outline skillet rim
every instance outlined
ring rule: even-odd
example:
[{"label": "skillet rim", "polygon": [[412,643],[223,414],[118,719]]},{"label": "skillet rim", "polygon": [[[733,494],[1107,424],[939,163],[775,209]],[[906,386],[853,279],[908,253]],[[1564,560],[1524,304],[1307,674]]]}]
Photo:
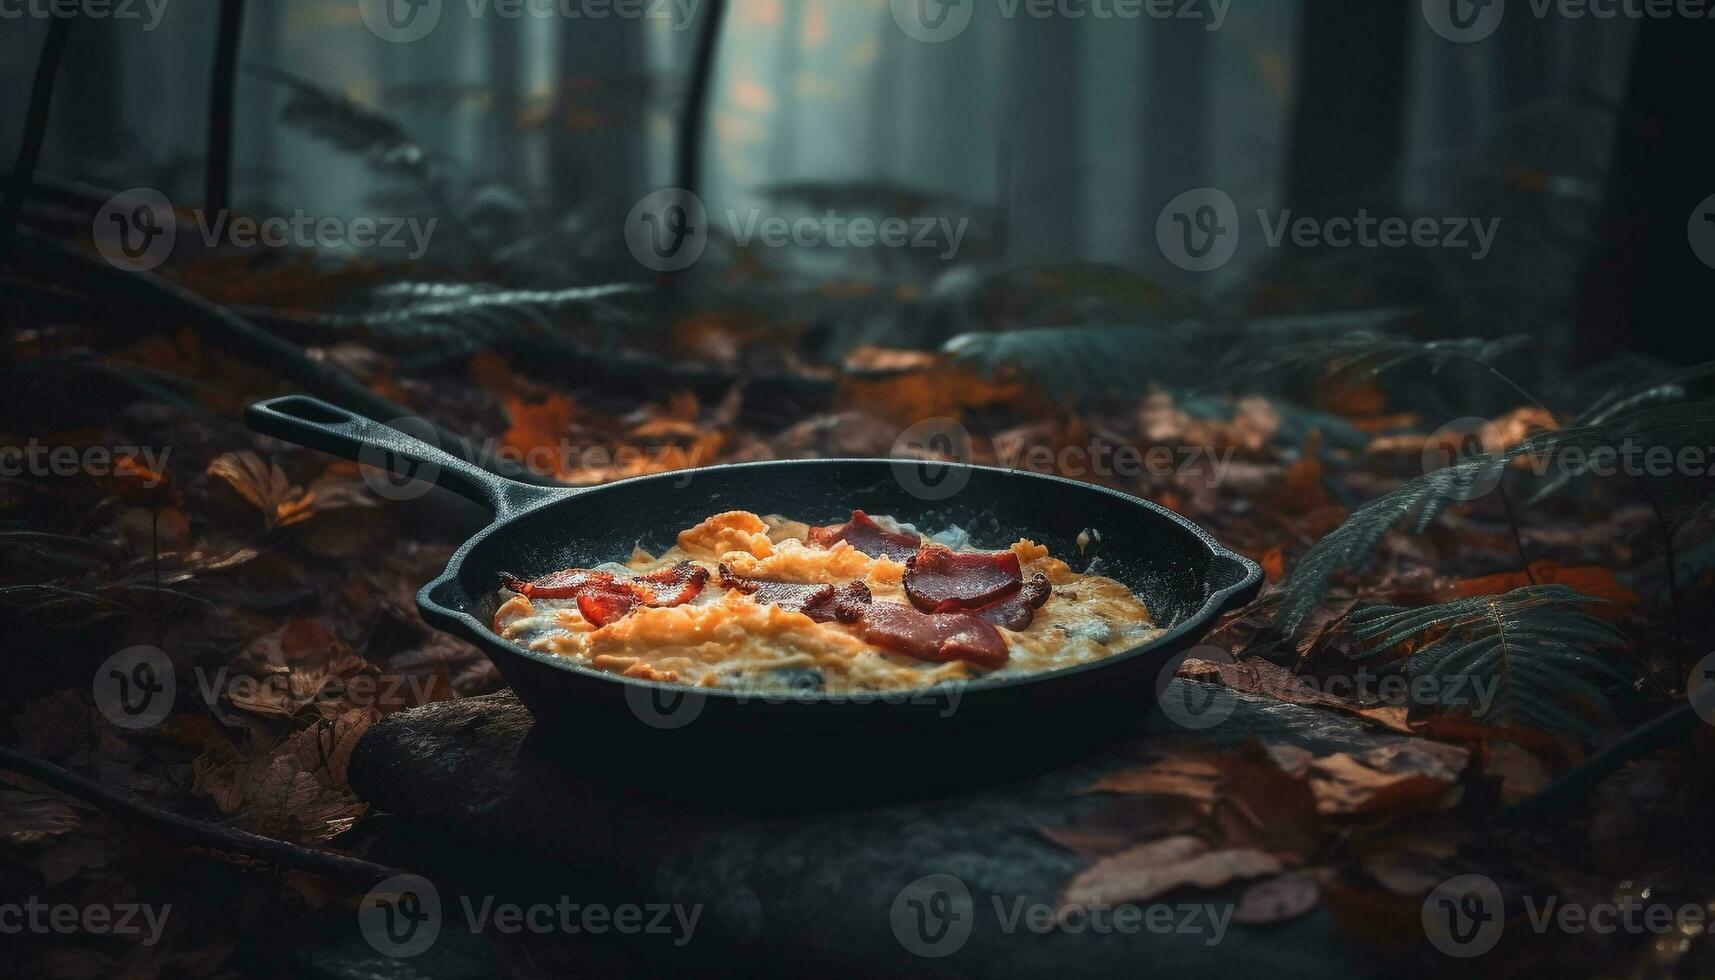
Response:
[{"label": "skillet rim", "polygon": [[[444,571],[419,588],[415,598],[423,618],[438,628],[473,642],[491,655],[498,652],[521,657],[581,677],[645,691],[688,690],[712,699],[742,703],[765,698],[769,704],[866,704],[899,700],[900,691],[879,691],[848,695],[745,691],[722,688],[697,688],[638,679],[600,670],[552,654],[533,651],[504,639],[466,610],[447,607],[432,594],[448,587],[456,588],[469,605],[477,600],[459,582],[463,563],[470,553],[499,529],[549,507],[576,498],[656,481],[676,481],[706,473],[789,467],[893,466],[920,461],[879,458],[833,458],[759,461],[727,464],[642,476],[589,487],[539,487],[517,484],[536,499],[517,510],[498,515],[464,542],[449,559]],[[1059,484],[1078,491],[1106,494],[1130,505],[1142,507],[1181,526],[1203,544],[1216,562],[1226,561],[1242,572],[1233,583],[1211,591],[1203,604],[1176,626],[1145,642],[1094,661],[1008,678],[988,678],[909,689],[913,696],[957,689],[961,697],[983,691],[1026,687],[1118,665],[1182,640],[1188,633],[1205,631],[1216,617],[1253,601],[1262,584],[1262,570],[1256,562],[1222,545],[1208,530],[1156,502],[1107,487],[1063,477],[1009,468],[949,462],[936,464],[952,469]]]}]

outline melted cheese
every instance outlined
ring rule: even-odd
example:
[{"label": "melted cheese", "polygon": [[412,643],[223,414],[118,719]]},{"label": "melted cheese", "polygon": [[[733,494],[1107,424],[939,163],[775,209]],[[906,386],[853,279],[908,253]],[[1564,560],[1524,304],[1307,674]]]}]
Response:
[{"label": "melted cheese", "polygon": [[[802,677],[819,677],[819,689],[832,693],[909,690],[963,678],[1029,674],[1098,660],[1146,641],[1158,633],[1144,604],[1122,584],[1106,577],[1077,574],[1040,544],[1024,539],[1012,545],[1027,578],[1041,572],[1053,586],[1053,593],[1024,631],[999,630],[1010,650],[1007,665],[989,675],[964,662],[930,663],[885,651],[862,641],[846,624],[819,622],[719,587],[717,576],[692,603],[672,608],[641,608],[603,628],[583,620],[574,600],[532,600],[512,594],[496,613],[494,627],[501,636],[533,650],[564,656],[596,668],[657,681],[748,690],[803,690]],[[634,571],[649,572],[688,559],[714,571],[724,561],[738,577],[833,584],[862,580],[877,602],[908,602],[902,583],[904,564],[863,554],[843,542],[826,549],[805,543],[807,524],[738,511],[713,516],[678,535],[676,546],[658,557],[637,550],[626,564]]]}]

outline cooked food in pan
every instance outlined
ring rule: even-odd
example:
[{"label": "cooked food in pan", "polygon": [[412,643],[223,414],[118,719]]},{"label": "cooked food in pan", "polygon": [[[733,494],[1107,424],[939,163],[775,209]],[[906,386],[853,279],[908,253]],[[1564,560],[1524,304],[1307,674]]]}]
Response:
[{"label": "cooked food in pan", "polygon": [[513,643],[635,678],[726,689],[847,692],[910,690],[958,679],[1029,674],[1101,659],[1149,640],[1158,633],[1144,604],[1121,583],[1099,575],[1077,573],[1029,539],[995,552],[974,549],[957,527],[926,538],[916,528],[856,510],[845,524],[818,528],[784,518],[736,511],[716,515],[678,534],[677,545],[658,557],[636,550],[625,563],[559,571],[528,582],[507,576],[493,629]]}]

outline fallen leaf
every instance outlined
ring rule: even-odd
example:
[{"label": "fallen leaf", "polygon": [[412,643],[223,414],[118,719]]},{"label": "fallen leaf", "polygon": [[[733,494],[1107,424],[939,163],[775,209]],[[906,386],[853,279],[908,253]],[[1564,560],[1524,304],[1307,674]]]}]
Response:
[{"label": "fallen leaf", "polygon": [[1613,570],[1602,566],[1563,566],[1551,560],[1541,559],[1530,563],[1528,576],[1524,571],[1503,573],[1451,582],[1444,589],[1444,600],[1484,595],[1500,595],[1531,584],[1561,584],[1579,592],[1606,601],[1581,607],[1599,618],[1614,620],[1621,618],[1639,599],[1638,595],[1618,581]]},{"label": "fallen leaf", "polygon": [[68,833],[79,825],[78,814],[67,803],[53,797],[19,790],[0,790],[0,835],[13,844],[24,845],[36,845]]},{"label": "fallen leaf", "polygon": [[1187,833],[1207,820],[1207,808],[1190,798],[1175,796],[1147,795],[1116,798],[1072,825],[1061,827],[1039,827],[1038,832],[1048,840],[1083,857],[1093,859],[1124,851],[1142,840]]},{"label": "fallen leaf", "polygon": [[[1433,750],[1411,744],[1381,747],[1358,756],[1340,753],[1318,758],[1311,763],[1311,786],[1317,797],[1318,811],[1325,815],[1366,815],[1435,808],[1453,802],[1458,775],[1468,754],[1461,749],[1423,741],[1422,746],[1437,746]],[[1458,753],[1456,769],[1452,753]]]},{"label": "fallen leaf", "polygon": [[206,472],[223,480],[245,500],[262,513],[267,528],[284,527],[307,520],[319,512],[355,505],[366,506],[371,502],[360,482],[343,479],[319,480],[308,488],[294,485],[278,465],[263,461],[256,453],[245,450],[222,454],[210,463]]},{"label": "fallen leaf", "polygon": [[1284,866],[1278,856],[1250,849],[1211,850],[1209,845],[1198,838],[1181,835],[1150,842],[1099,860],[1078,874],[1066,888],[1065,898],[1068,905],[1081,906],[1143,902],[1182,886],[1217,887],[1235,879],[1247,879],[1280,872]]},{"label": "fallen leaf", "polygon": [[1090,787],[1090,792],[1105,792],[1131,794],[1163,794],[1190,798],[1204,804],[1213,803],[1224,775],[1223,767],[1214,759],[1167,759],[1139,768],[1119,771],[1107,774]]}]

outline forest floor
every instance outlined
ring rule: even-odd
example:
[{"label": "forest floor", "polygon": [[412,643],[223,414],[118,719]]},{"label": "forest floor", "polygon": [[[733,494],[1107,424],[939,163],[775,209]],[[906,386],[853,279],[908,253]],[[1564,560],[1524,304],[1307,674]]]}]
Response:
[{"label": "forest floor", "polygon": [[[1226,401],[1223,413],[1192,413],[1161,390],[1073,409],[1014,377],[981,375],[936,353],[863,347],[833,364],[806,364],[791,337],[759,337],[730,316],[700,316],[645,340],[650,356],[714,366],[681,385],[670,372],[648,386],[476,351],[417,371],[363,337],[311,347],[307,355],[447,429],[520,453],[569,443],[588,450],[551,475],[578,484],[736,460],[888,455],[909,424],[941,415],[964,420],[978,463],[1059,462],[1091,447],[1178,447],[1174,466],[1150,474],[1072,474],[1156,500],[1201,524],[1266,569],[1262,598],[1218,625],[1180,676],[1340,714],[1433,747],[1405,755],[1321,757],[1254,744],[1231,752],[1191,746],[1091,789],[1115,797],[1113,811],[1056,839],[1089,861],[1065,894],[1145,901],[1163,894],[1234,886],[1257,926],[1327,906],[1358,939],[1385,951],[1424,942],[1423,899],[1453,876],[1481,872],[1516,894],[1556,894],[1564,904],[1671,907],[1662,929],[1560,932],[1521,943],[1497,965],[1530,963],[1552,942],[1555,961],[1624,977],[1704,975],[1715,961],[1701,925],[1715,898],[1708,829],[1711,732],[1706,724],[1529,822],[1496,821],[1640,723],[1684,702],[1715,579],[1680,580],[1670,596],[1658,571],[1659,527],[1648,503],[1620,486],[1530,509],[1498,492],[1449,506],[1423,534],[1390,530],[1365,565],[1342,570],[1295,635],[1276,625],[1285,583],[1301,556],[1363,504],[1424,473],[1424,449],[1439,422],[1395,409],[1382,383],[1335,374],[1321,379],[1314,409],[1340,421],[1344,439],[1293,430],[1285,403],[1258,394]],[[237,358],[172,310],[141,310],[119,327],[72,289],[34,283],[10,311],[5,445],[45,448],[41,472],[4,476],[0,597],[14,669],[0,699],[8,745],[170,813],[315,849],[365,854],[367,807],[347,786],[345,764],[358,738],[386,713],[497,690],[501,681],[479,651],[422,623],[412,594],[441,568],[466,531],[440,504],[383,500],[357,466],[255,435],[240,420],[250,400],[293,390],[275,364]],[[46,935],[27,945],[27,974],[60,977],[219,976],[293,946],[316,910],[356,905],[362,889],[300,868],[223,853],[215,837],[189,848],[16,772],[0,776],[0,893],[77,905],[138,901],[195,911],[171,917],[159,942]],[[1628,638],[1612,653],[1628,680],[1584,737],[1501,713],[1480,719],[1401,691],[1398,655],[1370,658],[1348,615],[1367,605],[1415,607],[1557,583],[1602,600],[1592,614]],[[139,645],[165,650],[178,682],[170,712],[148,727],[119,726],[91,698],[108,658]],[[332,290],[303,271],[217,268],[183,281],[210,300],[250,308]],[[1525,405],[1493,421],[1506,445],[1565,420]],[[75,462],[58,469],[55,447],[71,447]],[[120,446],[109,466],[88,452]]]}]

